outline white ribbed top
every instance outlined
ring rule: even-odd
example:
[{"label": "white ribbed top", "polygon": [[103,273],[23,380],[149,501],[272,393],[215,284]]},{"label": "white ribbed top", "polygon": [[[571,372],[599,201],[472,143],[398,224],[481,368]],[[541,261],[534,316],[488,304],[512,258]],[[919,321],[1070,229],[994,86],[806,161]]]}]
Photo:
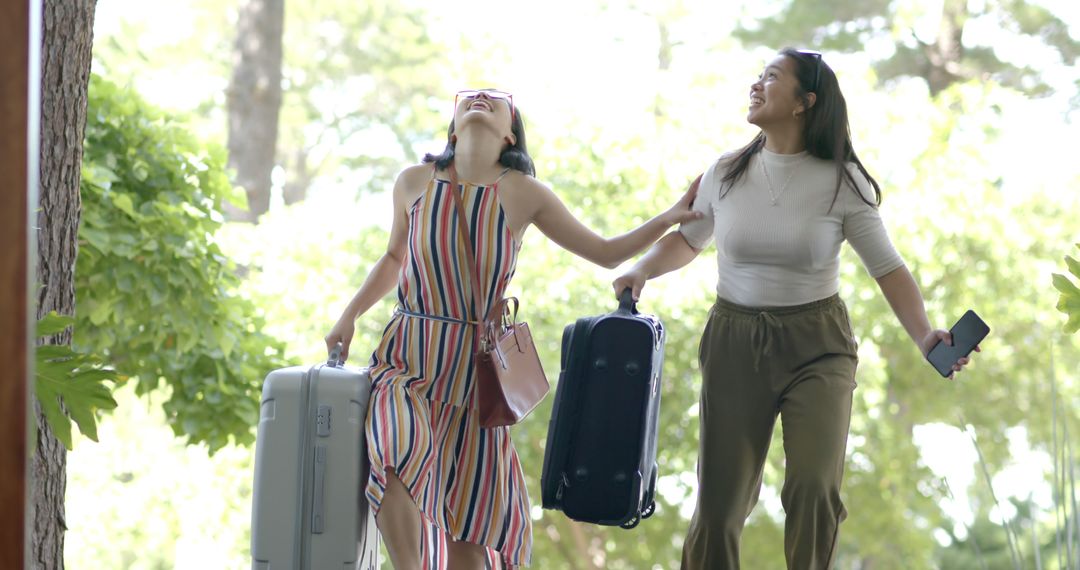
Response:
[{"label": "white ribbed top", "polygon": [[[713,239],[717,247],[718,274],[717,293],[722,298],[735,303],[755,307],[800,305],[828,297],[836,293],[839,287],[839,255],[841,243],[846,240],[852,245],[872,278],[880,277],[902,266],[903,261],[889,239],[878,210],[862,201],[845,182],[830,212],[838,175],[834,163],[806,154],[782,155],[762,149],[752,160],[738,183],[720,199],[720,181],[733,154],[722,157],[704,173],[694,207],[705,217],[680,225],[680,231],[691,246],[701,250]],[[860,192],[870,200],[874,200],[873,189],[854,164],[848,164]],[[766,167],[774,195],[780,195],[773,207],[761,160]],[[781,188],[790,177],[790,182],[781,194]]]}]

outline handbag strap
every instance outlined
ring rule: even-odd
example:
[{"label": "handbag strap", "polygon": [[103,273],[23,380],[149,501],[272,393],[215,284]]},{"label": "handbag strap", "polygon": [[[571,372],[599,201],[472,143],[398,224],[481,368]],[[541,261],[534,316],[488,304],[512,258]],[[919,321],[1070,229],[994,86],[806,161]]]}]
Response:
[{"label": "handbag strap", "polygon": [[478,312],[480,308],[480,285],[473,247],[468,228],[467,217],[462,198],[458,190],[458,179],[455,166],[452,161],[448,168],[450,179],[450,191],[455,203],[458,219],[458,233],[465,247],[467,261],[471,283],[473,303],[472,317],[481,327],[486,319],[480,319]]}]

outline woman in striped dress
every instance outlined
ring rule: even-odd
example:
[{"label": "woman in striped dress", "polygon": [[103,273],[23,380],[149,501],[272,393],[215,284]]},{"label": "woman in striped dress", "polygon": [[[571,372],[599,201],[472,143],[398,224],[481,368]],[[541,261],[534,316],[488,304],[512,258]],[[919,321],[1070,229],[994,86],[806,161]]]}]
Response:
[{"label": "woman in striped dress", "polygon": [[[577,221],[549,188],[533,178],[534,168],[526,149],[523,123],[509,93],[493,90],[459,92],[444,153],[426,156],[423,164],[404,169],[393,189],[393,221],[387,248],[326,338],[328,347],[342,341],[347,355],[355,320],[396,285],[399,305],[371,359],[372,394],[365,427],[372,468],[366,491],[396,570],[483,568],[487,565],[528,566],[532,545],[530,511],[523,473],[507,428],[480,429],[472,369],[474,325],[469,324],[474,314],[483,315],[501,298],[513,275],[523,232],[533,224],[557,244],[596,264],[612,268],[654,243],[670,226],[701,216],[690,209],[694,194],[688,191],[671,208],[627,233],[611,239],[599,236]],[[483,306],[474,312],[465,244],[457,230],[458,219],[452,192],[460,192],[468,217],[469,232],[482,290],[478,296]],[[450,168],[455,168],[461,183],[453,189],[448,181]]]}]

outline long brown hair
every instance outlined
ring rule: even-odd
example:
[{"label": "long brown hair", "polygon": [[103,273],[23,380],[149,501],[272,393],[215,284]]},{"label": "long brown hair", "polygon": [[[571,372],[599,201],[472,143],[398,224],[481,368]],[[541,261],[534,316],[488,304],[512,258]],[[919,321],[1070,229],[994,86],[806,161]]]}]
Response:
[{"label": "long brown hair", "polygon": [[[836,203],[842,183],[846,181],[851,190],[864,202],[875,207],[880,205],[882,198],[881,188],[877,182],[867,171],[853,150],[846,103],[835,74],[819,54],[804,52],[791,48],[786,48],[778,52],[795,63],[798,86],[796,93],[807,109],[803,134],[807,152],[814,157],[834,162],[837,173],[837,183],[830,209]],[[732,156],[726,173],[721,180],[721,197],[725,196],[748,169],[751,158],[763,148],[765,143],[765,132],[759,132],[751,141]],[[853,163],[874,189],[875,199],[871,202],[859,191],[852,173],[847,167],[847,163]],[[808,96],[816,84],[816,103],[811,108]]]}]

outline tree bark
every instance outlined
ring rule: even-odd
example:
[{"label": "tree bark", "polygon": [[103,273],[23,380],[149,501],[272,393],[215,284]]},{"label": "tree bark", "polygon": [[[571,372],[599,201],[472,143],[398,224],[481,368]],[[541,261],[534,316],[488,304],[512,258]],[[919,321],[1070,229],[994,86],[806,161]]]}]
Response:
[{"label": "tree bark", "polygon": [[[38,318],[52,311],[67,315],[75,314],[74,278],[81,205],[79,190],[93,35],[93,25],[96,0],[66,0],[62,2],[44,2],[42,48],[40,177],[38,222]],[[38,431],[36,454],[33,461],[31,499],[33,505],[31,559],[34,568],[51,569],[63,568],[64,533],[66,529],[64,502],[66,483],[66,450],[54,436],[35,401]],[[47,344],[71,344],[71,330],[46,340]]]},{"label": "tree bark", "polygon": [[248,201],[247,212],[226,205],[226,213],[232,219],[256,223],[259,217],[269,210],[271,187],[271,173],[275,164],[279,116],[282,98],[282,47],[284,16],[284,0],[247,0],[240,9],[234,55],[234,70],[227,94],[229,167],[236,171],[235,183],[244,188]]}]

